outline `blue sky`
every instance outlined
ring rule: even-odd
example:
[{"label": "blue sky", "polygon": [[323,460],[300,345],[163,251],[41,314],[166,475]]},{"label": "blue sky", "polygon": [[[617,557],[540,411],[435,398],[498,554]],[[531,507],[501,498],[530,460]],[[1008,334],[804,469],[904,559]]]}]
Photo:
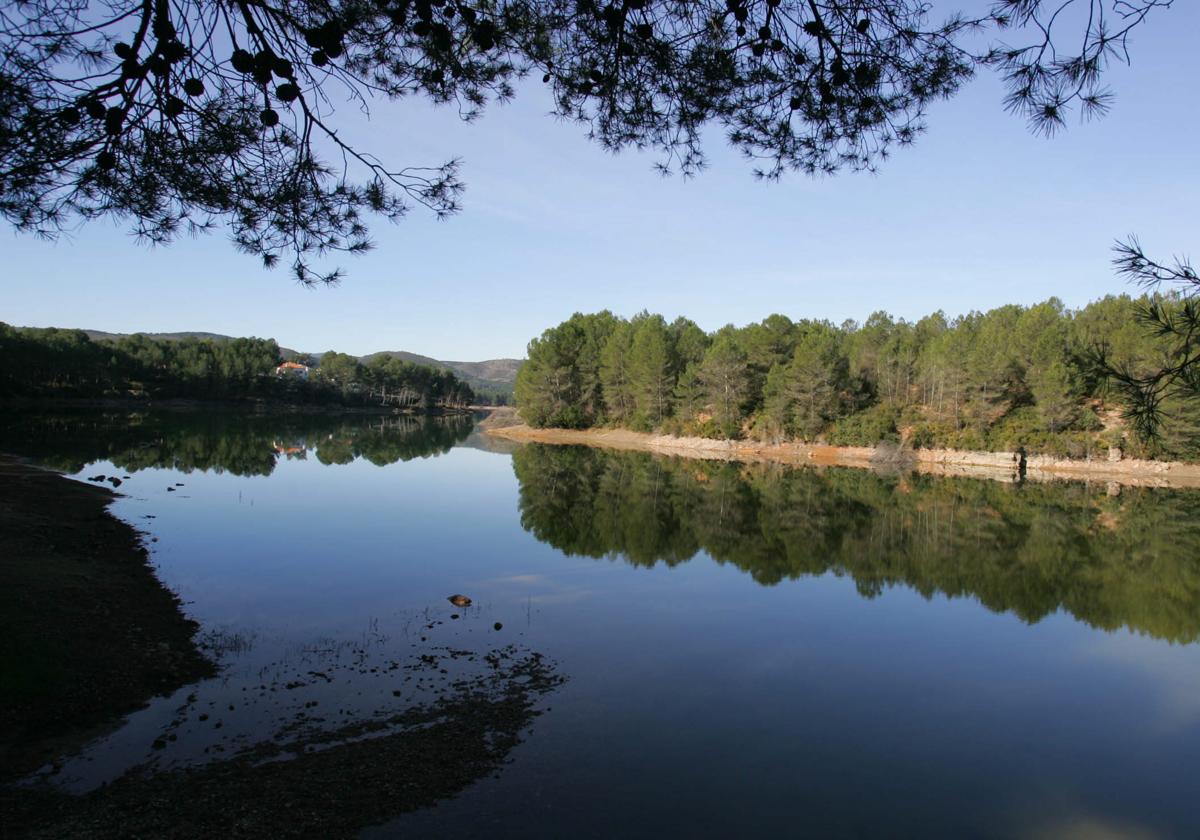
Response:
[{"label": "blue sky", "polygon": [[939,309],[953,314],[1057,296],[1071,306],[1130,288],[1109,269],[1112,241],[1136,231],[1149,251],[1168,256],[1195,244],[1199,109],[1192,47],[1200,16],[1195,4],[1181,3],[1149,19],[1132,41],[1133,67],[1116,67],[1108,78],[1118,98],[1111,114],[1046,140],[1003,111],[998,80],[985,73],[929,114],[929,132],[875,174],[846,174],[816,181],[795,174],[774,185],[754,181],[750,167],[713,132],[709,140],[710,168],[696,179],[662,178],[653,171],[654,154],[609,154],[584,139],[582,127],[553,120],[546,92],[536,81],[521,88],[515,102],[493,108],[472,125],[424,102],[377,103],[369,124],[347,109],[347,136],[393,163],[424,166],[460,156],[467,188],[464,213],[440,223],[418,209],[399,225],[374,224],[376,251],[341,262],[349,274],[339,287],[299,288],[285,270],[263,271],[255,259],[236,253],[221,233],[156,249],[136,244],[120,225],[103,220],[50,243],[5,231],[0,320],[16,325],[85,327],[119,332],[194,330],[273,337],[293,349],[353,352],[404,349],[444,359],[468,360],[523,355],[528,339],[575,312],[607,308],[627,316],[643,309],[694,318],[705,329],[754,321],[778,311],[794,318],[863,319],[878,308],[912,320]]}]

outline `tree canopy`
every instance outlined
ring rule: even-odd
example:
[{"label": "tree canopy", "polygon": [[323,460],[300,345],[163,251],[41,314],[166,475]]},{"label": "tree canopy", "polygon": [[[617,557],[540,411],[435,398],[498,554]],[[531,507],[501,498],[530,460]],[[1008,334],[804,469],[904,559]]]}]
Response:
[{"label": "tree canopy", "polygon": [[457,211],[462,187],[456,161],[403,166],[351,145],[338,134],[337,107],[416,95],[456,106],[470,119],[490,101],[511,97],[516,80],[532,72],[552,87],[555,113],[586,125],[590,137],[608,149],[658,149],[664,171],[697,172],[704,164],[701,131],[715,125],[769,179],[793,170],[814,174],[874,168],[896,147],[910,143],[924,128],[927,105],[952,94],[979,68],[997,69],[1008,83],[1008,107],[1041,131],[1057,130],[1071,112],[1101,113],[1110,103],[1102,78],[1112,61],[1124,61],[1128,32],[1172,0],[999,0],[981,13],[938,16],[921,0],[32,0],[15,0],[0,11],[0,214],[17,228],[50,236],[76,221],[111,216],[126,220],[139,236],[166,243],[181,233],[225,225],[237,246],[272,265],[286,257],[301,282],[335,281],[340,273],[313,265],[325,253],[369,249],[368,217],[398,219],[415,203],[441,215]]},{"label": "tree canopy", "polygon": [[[939,311],[912,323],[878,311],[861,323],[796,320],[777,314],[744,327],[726,326],[709,335],[683,317],[669,324],[661,316],[643,313],[625,321],[608,312],[576,315],[530,342],[527,362],[518,373],[515,394],[522,416],[530,425],[578,428],[607,425],[720,438],[752,437],[769,442],[792,440],[862,446],[888,441],[927,447],[1015,451],[1085,458],[1116,446],[1139,455],[1200,458],[1200,412],[1189,388],[1195,377],[1196,340],[1188,338],[1187,325],[1196,319],[1197,302],[1173,292],[1140,296],[1110,296],[1073,311],[1054,298],[1029,307],[1010,305],[951,319]],[[1157,394],[1158,425],[1151,435],[1143,424],[1122,422],[1122,412],[1138,420],[1137,400],[1146,388]],[[1099,348],[1122,379],[1112,380],[1094,361]],[[1140,322],[1152,315],[1164,326],[1157,331],[1146,330]],[[1179,343],[1187,341],[1190,355],[1180,356]],[[1164,379],[1164,364],[1178,373]]]}]

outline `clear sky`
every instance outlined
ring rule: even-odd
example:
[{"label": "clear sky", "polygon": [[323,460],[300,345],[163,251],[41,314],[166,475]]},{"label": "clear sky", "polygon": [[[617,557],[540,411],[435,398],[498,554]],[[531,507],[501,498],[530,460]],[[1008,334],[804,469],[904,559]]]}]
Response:
[{"label": "clear sky", "polygon": [[527,340],[576,311],[653,312],[691,317],[706,329],[758,320],[775,311],[794,318],[863,319],[878,308],[912,320],[939,309],[949,314],[1058,297],[1073,307],[1129,287],[1110,270],[1110,245],[1117,238],[1136,232],[1150,252],[1167,256],[1195,245],[1199,103],[1193,48],[1200,21],[1197,3],[1181,3],[1154,16],[1133,36],[1133,67],[1116,67],[1108,78],[1118,97],[1113,112],[1099,122],[1077,123],[1051,141],[1035,135],[1001,108],[1002,87],[984,73],[954,99],[932,108],[928,133],[884,164],[879,174],[846,174],[816,181],[795,174],[774,185],[754,181],[750,167],[712,133],[709,169],[696,179],[663,178],[652,171],[653,154],[611,155],[584,139],[582,127],[548,118],[549,99],[537,79],[521,88],[516,102],[492,108],[473,125],[423,102],[376,103],[371,122],[348,126],[347,135],[392,163],[424,166],[460,156],[467,188],[464,213],[440,223],[417,208],[401,224],[375,223],[376,251],[342,262],[349,274],[340,286],[310,290],[297,286],[286,270],[265,271],[217,234],[156,249],[140,246],[114,222],[97,222],[51,244],[4,230],[0,320],[16,325],[84,327],[118,332],[195,330],[270,337],[299,350],[362,353],[397,348],[455,361],[524,355]]}]

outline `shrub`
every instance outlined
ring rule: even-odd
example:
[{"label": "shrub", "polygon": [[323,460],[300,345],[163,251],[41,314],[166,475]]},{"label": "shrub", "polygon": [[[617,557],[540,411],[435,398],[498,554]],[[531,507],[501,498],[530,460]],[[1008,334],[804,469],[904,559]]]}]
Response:
[{"label": "shrub", "polygon": [[983,432],[974,427],[968,427],[953,433],[951,437],[947,442],[949,448],[963,450],[987,450],[991,448]]},{"label": "shrub", "polygon": [[1093,410],[1083,410],[1071,428],[1078,431],[1093,432],[1098,432],[1104,429],[1103,423],[1098,415]]},{"label": "shrub", "polygon": [[1103,432],[1098,438],[1100,445],[1106,448],[1125,448],[1125,436],[1123,431],[1119,429],[1110,429]]},{"label": "shrub", "polygon": [[784,441],[787,437],[786,431],[777,420],[764,413],[759,413],[754,418],[750,428],[750,434],[754,439],[767,444],[776,444]]},{"label": "shrub", "polygon": [[923,422],[913,425],[908,442],[913,449],[925,449],[954,448],[958,433],[949,423],[927,422]]},{"label": "shrub", "polygon": [[833,444],[848,446],[873,446],[880,442],[899,442],[899,435],[897,429],[898,412],[894,405],[878,404],[836,422],[830,434],[830,440]]},{"label": "shrub", "polygon": [[664,420],[661,426],[661,433],[678,437],[689,436],[691,433],[688,428],[689,424],[685,423],[682,418],[675,416],[671,416]]}]

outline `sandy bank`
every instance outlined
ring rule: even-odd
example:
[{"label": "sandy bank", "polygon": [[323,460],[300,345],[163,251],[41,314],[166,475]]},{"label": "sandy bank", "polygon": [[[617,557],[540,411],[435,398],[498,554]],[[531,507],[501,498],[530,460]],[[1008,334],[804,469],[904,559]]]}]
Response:
[{"label": "sandy bank", "polygon": [[[717,440],[643,433],[620,429],[536,429],[519,422],[515,416],[498,414],[483,424],[487,434],[519,442],[585,445],[660,453],[691,458],[810,465],[865,467],[881,466],[880,460],[891,462],[891,458],[871,447],[844,447],[790,443],[768,445],[747,441]],[[1200,487],[1200,464],[1135,460],[1065,460],[1042,456],[1029,456],[1026,460],[1026,478],[1035,480],[1068,479],[1111,482],[1133,486]],[[1009,481],[1017,477],[1020,457],[1017,453],[920,449],[904,452],[912,467],[922,473],[984,477]]]}]

